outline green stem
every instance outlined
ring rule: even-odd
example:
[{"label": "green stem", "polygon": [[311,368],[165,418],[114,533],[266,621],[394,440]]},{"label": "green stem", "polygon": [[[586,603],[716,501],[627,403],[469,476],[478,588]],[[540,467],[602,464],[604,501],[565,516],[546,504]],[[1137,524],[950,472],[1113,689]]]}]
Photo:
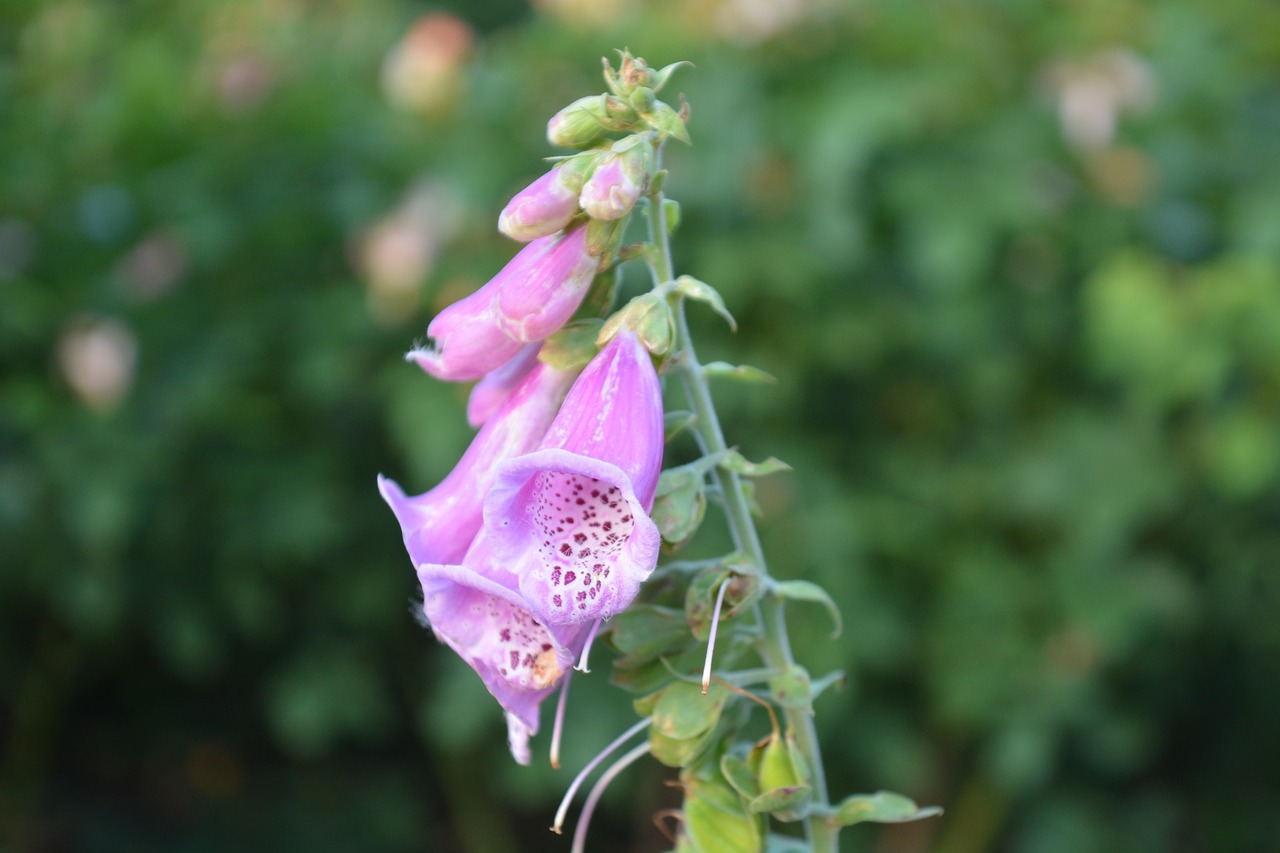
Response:
[{"label": "green stem", "polygon": [[[683,298],[676,294],[671,297],[676,323],[676,352],[673,362],[680,374],[688,401],[696,417],[693,427],[706,454],[724,452],[727,448],[706,377],[697,358],[686,320]],[[784,714],[808,763],[813,777],[813,804],[817,814],[806,821],[806,833],[813,853],[836,853],[838,828],[820,816],[829,804],[820,748],[812,715],[801,709],[787,708]],[[738,473],[715,467],[713,474],[722,495],[729,530],[736,548],[751,558],[764,580],[769,577],[762,546]],[[756,609],[762,629],[761,655],[767,667],[780,671],[795,666],[785,620],[784,601],[767,592]],[[654,251],[651,268],[657,285],[675,279],[662,191],[650,192],[648,200],[648,226]]]}]

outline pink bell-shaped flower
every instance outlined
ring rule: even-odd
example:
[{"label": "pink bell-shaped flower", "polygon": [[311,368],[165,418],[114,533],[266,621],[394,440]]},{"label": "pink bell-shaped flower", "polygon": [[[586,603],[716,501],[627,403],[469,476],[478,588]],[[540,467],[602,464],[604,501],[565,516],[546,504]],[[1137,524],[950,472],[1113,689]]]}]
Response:
[{"label": "pink bell-shaped flower", "polygon": [[422,612],[438,639],[454,650],[476,673],[507,714],[507,732],[512,756],[523,765],[529,764],[529,737],[538,733],[539,706],[562,682],[590,635],[590,624],[546,625],[533,614],[517,588],[517,577],[495,556],[488,538],[482,531],[459,565],[421,565],[417,571],[422,588]]},{"label": "pink bell-shaped flower", "polygon": [[521,764],[529,763],[529,738],[539,730],[539,705],[563,681],[590,634],[589,623],[549,625],[538,620],[520,594],[516,577],[493,553],[487,535],[482,531],[460,564],[423,564],[417,569],[424,596],[423,613],[433,632],[471,666],[506,712],[510,747],[514,758]]},{"label": "pink bell-shaped flower", "polygon": [[481,526],[483,497],[492,485],[500,461],[536,448],[556,414],[561,401],[573,378],[573,374],[538,363],[514,389],[477,435],[454,469],[434,488],[423,494],[408,498],[394,481],[379,475],[378,482],[380,492],[395,514],[401,526],[406,547],[415,567],[428,563],[452,563],[460,560],[471,544]]},{"label": "pink bell-shaped flower", "polygon": [[537,450],[504,461],[484,504],[484,527],[494,553],[518,578],[518,587],[532,614],[543,624],[587,623],[608,618],[626,608],[656,564],[661,537],[649,514],[662,462],[664,435],[661,389],[648,352],[629,331],[618,334],[583,370]]},{"label": "pink bell-shaped flower", "polygon": [[427,327],[434,346],[410,352],[407,357],[437,378],[454,381],[476,380],[515,356],[523,344],[542,341],[566,323],[581,304],[599,267],[599,259],[588,250],[585,226],[558,235],[539,238],[526,245],[502,270],[476,292],[442,310]]}]

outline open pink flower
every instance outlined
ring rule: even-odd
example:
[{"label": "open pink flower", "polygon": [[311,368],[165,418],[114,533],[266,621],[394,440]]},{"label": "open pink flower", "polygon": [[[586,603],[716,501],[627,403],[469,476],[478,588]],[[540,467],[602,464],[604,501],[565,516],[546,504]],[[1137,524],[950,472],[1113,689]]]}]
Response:
[{"label": "open pink flower", "polygon": [[538,363],[515,388],[481,430],[450,474],[434,488],[423,494],[408,498],[395,482],[382,476],[378,478],[379,490],[400,522],[406,547],[415,567],[427,563],[452,563],[461,560],[480,528],[482,517],[482,500],[495,478],[499,462],[537,447],[556,414],[573,374]]},{"label": "open pink flower", "polygon": [[460,564],[424,564],[417,568],[424,595],[423,614],[436,635],[471,666],[506,713],[510,747],[514,758],[521,764],[529,763],[529,738],[539,730],[539,704],[560,685],[588,638],[590,626],[585,623],[549,625],[540,621],[531,611],[518,590],[518,578],[493,553],[487,535],[482,531]]},{"label": "open pink flower", "polygon": [[485,530],[494,553],[518,578],[518,588],[531,613],[543,624],[587,623],[608,618],[626,608],[656,564],[661,536],[649,515],[661,466],[664,438],[660,385],[648,352],[630,332],[617,335],[588,365],[573,386],[538,450],[504,461],[484,504]]},{"label": "open pink flower", "polygon": [[410,352],[407,357],[437,378],[455,381],[476,380],[513,357],[524,344],[540,341],[554,333],[570,319],[584,298],[599,267],[599,259],[588,251],[585,227],[579,227],[562,234],[540,238],[529,243],[502,270],[476,292],[442,310],[427,327],[433,346]]}]

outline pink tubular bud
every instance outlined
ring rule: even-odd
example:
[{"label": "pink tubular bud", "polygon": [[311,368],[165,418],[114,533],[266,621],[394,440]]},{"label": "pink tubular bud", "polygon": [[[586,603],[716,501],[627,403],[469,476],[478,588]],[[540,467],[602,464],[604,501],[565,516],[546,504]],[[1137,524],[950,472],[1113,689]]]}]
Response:
[{"label": "pink tubular bud", "polygon": [[561,328],[573,315],[583,300],[599,268],[599,259],[590,253],[586,244],[586,227],[578,227],[559,236],[542,238],[530,244],[521,255],[536,247],[542,249],[535,262],[523,264],[513,269],[514,261],[490,283],[496,285],[493,302],[494,322],[503,333],[522,343],[541,341]]},{"label": "pink tubular bud", "polygon": [[586,227],[578,227],[563,234],[539,238],[526,245],[498,274],[476,292],[441,311],[427,328],[433,346],[409,352],[408,356],[430,374],[446,381],[466,381],[478,379],[514,357],[524,344],[538,342],[553,334],[570,319],[584,298],[601,263],[586,244]]},{"label": "pink tubular bud", "polygon": [[576,189],[564,182],[564,168],[560,167],[547,172],[511,199],[500,215],[498,226],[500,232],[514,240],[525,242],[555,233],[566,226],[578,210],[577,198],[581,181]]},{"label": "pink tubular bud", "polygon": [[584,211],[594,219],[605,220],[619,219],[629,213],[648,185],[653,158],[651,146],[643,138],[633,137],[618,144],[628,146],[620,151],[616,145],[614,152],[597,167],[583,187],[579,197],[579,203]]}]

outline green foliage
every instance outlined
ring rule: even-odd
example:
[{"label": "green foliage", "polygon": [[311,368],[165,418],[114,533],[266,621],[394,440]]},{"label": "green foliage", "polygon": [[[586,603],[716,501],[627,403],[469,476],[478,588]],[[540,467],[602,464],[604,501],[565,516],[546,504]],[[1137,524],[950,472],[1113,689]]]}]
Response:
[{"label": "green foliage", "polygon": [[[416,491],[437,483],[467,444],[463,394],[395,361],[438,308],[484,281],[515,251],[494,229],[497,212],[545,152],[543,122],[578,92],[599,88],[591,55],[624,44],[656,61],[691,57],[663,95],[688,94],[694,147],[669,145],[667,191],[680,202],[679,267],[715,287],[740,327],[732,336],[712,311],[690,310],[706,359],[760,365],[777,383],[717,383],[728,437],[750,459],[777,453],[795,472],[754,483],[771,570],[828,589],[845,618],[841,638],[810,603],[787,606],[800,655],[815,677],[843,668],[849,686],[815,698],[833,791],[884,785],[947,808],[943,818],[885,831],[936,851],[1265,850],[1280,831],[1275,772],[1280,613],[1280,187],[1277,8],[1260,0],[1027,4],[798,3],[793,21],[728,14],[729,0],[605,4],[566,20],[571,2],[444,4],[470,23],[478,46],[417,114],[390,103],[381,86],[384,60],[422,7],[402,2],[59,2],[0,9],[0,759],[0,845],[11,850],[566,850],[544,827],[567,778],[544,767],[513,768],[484,689],[411,620],[415,581],[372,476],[395,470]],[[664,600],[658,580],[650,610],[620,618],[610,634],[642,693],[700,665],[679,600]],[[576,768],[631,720],[625,698],[602,678],[574,679],[563,765]],[[692,780],[694,849],[767,841],[739,793],[715,780]],[[661,843],[637,816],[668,801],[607,799],[599,835]],[[377,234],[430,235],[422,267],[377,269],[369,248]],[[849,850],[899,846],[862,825],[846,833]],[[714,516],[717,499],[692,486],[679,496]],[[639,764],[636,791],[659,791],[657,772]]]}]

